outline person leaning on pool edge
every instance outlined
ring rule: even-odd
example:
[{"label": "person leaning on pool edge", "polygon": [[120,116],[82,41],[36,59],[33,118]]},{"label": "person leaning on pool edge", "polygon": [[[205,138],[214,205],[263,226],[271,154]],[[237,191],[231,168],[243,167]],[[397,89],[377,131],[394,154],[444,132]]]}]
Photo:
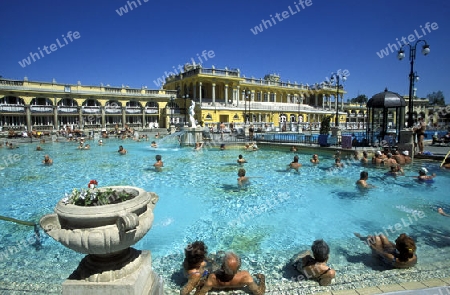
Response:
[{"label": "person leaning on pool edge", "polygon": [[332,269],[326,264],[329,258],[330,251],[329,247],[325,241],[321,239],[322,240],[315,240],[312,245],[311,248],[313,256],[311,256],[311,252],[308,250],[297,255],[297,256],[294,260],[293,266],[298,270],[305,279],[311,279],[316,281],[322,286],[326,286],[331,284],[336,275],[335,269]]},{"label": "person leaning on pool edge", "polygon": [[208,277],[200,291],[195,293],[198,295],[204,295],[213,288],[220,289],[232,289],[241,288],[246,286],[251,293],[255,295],[261,295],[265,293],[265,276],[262,274],[258,274],[254,275],[259,279],[259,286],[254,280],[248,271],[244,270],[240,271],[241,261],[239,256],[232,252],[226,252],[221,268],[213,273],[209,274]]},{"label": "person leaning on pool edge", "polygon": [[206,269],[207,263],[206,264],[207,247],[203,241],[196,241],[193,243],[188,245],[185,249],[185,258],[183,264],[184,275],[188,278],[188,282],[184,285],[180,291],[180,295],[185,295],[189,294],[193,289],[198,288],[197,293],[202,286],[204,282],[207,278],[208,274],[208,270]]},{"label": "person leaning on pool edge", "polygon": [[372,250],[372,253],[376,255],[383,260],[383,262],[395,268],[408,268],[414,266],[417,262],[417,256],[415,255],[416,247],[414,240],[410,237],[404,233],[403,233],[395,240],[395,244],[389,241],[386,236],[381,234],[378,236],[367,236],[367,243]]}]

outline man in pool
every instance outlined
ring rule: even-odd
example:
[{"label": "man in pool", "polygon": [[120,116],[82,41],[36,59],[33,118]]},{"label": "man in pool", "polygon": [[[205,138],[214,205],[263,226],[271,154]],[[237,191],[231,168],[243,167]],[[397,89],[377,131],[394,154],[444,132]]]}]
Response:
[{"label": "man in pool", "polygon": [[368,153],[365,151],[363,151],[363,156],[360,161],[362,165],[364,165],[368,164],[369,160],[368,159]]},{"label": "man in pool", "polygon": [[237,163],[241,165],[245,163],[247,163],[247,162],[243,157],[240,153],[240,155],[238,157]]},{"label": "man in pool", "polygon": [[44,158],[45,159],[41,162],[45,165],[51,165],[53,164],[53,160],[48,156],[50,155],[45,155]]},{"label": "man in pool", "polygon": [[310,160],[310,162],[314,164],[318,164],[319,163],[319,159],[317,154],[314,154]]},{"label": "man in pool", "polygon": [[249,178],[245,176],[246,172],[246,170],[242,168],[238,170],[238,176],[239,176],[237,180],[238,182],[238,186],[241,187],[245,186],[249,184]]},{"label": "man in pool", "polygon": [[291,162],[288,166],[287,170],[289,170],[293,169],[297,171],[298,173],[298,169],[302,166],[302,164],[298,162],[299,158],[298,155],[295,155],[293,161],[294,162]]},{"label": "man in pool", "polygon": [[156,162],[152,165],[154,166],[156,171],[161,172],[162,170],[163,164],[161,155],[157,155],[155,156]]},{"label": "man in pool", "polygon": [[390,171],[386,173],[386,175],[395,176],[393,177],[400,175],[404,175],[404,171],[401,166],[397,164],[398,165],[394,165],[390,167]]},{"label": "man in pool", "polygon": [[247,270],[238,271],[241,265],[241,260],[239,256],[232,252],[226,252],[221,268],[213,273],[209,275],[203,286],[195,295],[204,295],[212,289],[233,289],[247,287],[251,294],[257,295],[261,295],[265,293],[265,276],[262,274],[256,274],[256,276],[259,280],[259,286]]},{"label": "man in pool", "polygon": [[360,178],[356,183],[357,186],[361,188],[373,188],[374,186],[366,182],[368,178],[368,172],[366,171],[362,171],[360,174]]},{"label": "man in pool", "polygon": [[127,154],[127,150],[123,148],[122,144],[120,147],[119,145],[119,151],[118,149],[119,154],[123,155]]}]

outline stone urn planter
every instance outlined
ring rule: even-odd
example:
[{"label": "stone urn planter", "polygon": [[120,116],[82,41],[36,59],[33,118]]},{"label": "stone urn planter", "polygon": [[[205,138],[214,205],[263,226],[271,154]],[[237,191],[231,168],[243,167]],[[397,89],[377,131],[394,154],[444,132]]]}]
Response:
[{"label": "stone urn planter", "polygon": [[65,246],[79,253],[88,254],[80,263],[78,267],[63,285],[63,294],[86,294],[98,289],[98,293],[108,292],[104,294],[157,294],[156,288],[163,288],[156,286],[159,282],[157,276],[151,269],[151,259],[149,251],[140,251],[130,247],[143,238],[150,229],[154,219],[153,211],[159,198],[154,192],[147,192],[140,188],[128,186],[114,186],[97,189],[100,191],[110,189],[114,191],[133,195],[134,197],[126,201],[96,206],[81,206],[67,203],[61,200],[56,204],[55,213],[43,216],[40,221],[40,225],[48,235]]}]

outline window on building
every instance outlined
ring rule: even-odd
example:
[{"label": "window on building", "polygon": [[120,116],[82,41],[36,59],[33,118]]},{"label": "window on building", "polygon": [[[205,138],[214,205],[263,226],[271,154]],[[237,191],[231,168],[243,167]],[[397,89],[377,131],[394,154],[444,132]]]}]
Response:
[{"label": "window on building", "polygon": [[275,93],[271,93],[270,96],[270,102],[275,102]]}]

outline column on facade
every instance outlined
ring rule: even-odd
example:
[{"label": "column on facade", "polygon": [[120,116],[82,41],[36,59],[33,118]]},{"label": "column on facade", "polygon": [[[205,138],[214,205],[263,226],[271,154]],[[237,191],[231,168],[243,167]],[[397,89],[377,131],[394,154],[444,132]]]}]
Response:
[{"label": "column on facade", "polygon": [[331,95],[329,95],[328,98],[328,107],[331,111]]},{"label": "column on facade", "polygon": [[146,119],[145,107],[143,108],[142,109],[142,126],[143,130],[145,128],[147,124]]},{"label": "column on facade", "polygon": [[199,82],[199,102],[201,106],[202,103],[202,82]]},{"label": "column on facade", "polygon": [[30,132],[32,131],[32,127],[31,116],[30,104],[25,104],[26,121],[27,127],[27,131]]},{"label": "column on facade", "polygon": [[260,101],[259,99],[260,102],[263,101],[263,91],[260,91]]},{"label": "column on facade", "polygon": [[237,106],[239,106],[240,96],[240,86],[237,86],[237,90],[236,94],[238,95],[236,95],[237,101]]},{"label": "column on facade", "polygon": [[122,126],[124,129],[126,122],[126,107],[123,107],[122,110]]},{"label": "column on facade", "polygon": [[105,107],[107,106],[102,106],[100,107],[101,111],[101,123],[103,128],[106,128],[106,120]]},{"label": "column on facade", "polygon": [[228,84],[225,84],[225,91],[224,89],[225,93],[225,106],[229,105],[228,104]]},{"label": "column on facade", "polygon": [[53,111],[54,119],[53,117],[54,125],[54,130],[57,131],[58,129],[58,112],[57,105],[55,105]]},{"label": "column on facade", "polygon": [[215,90],[216,84],[214,83],[212,83],[212,104],[215,105],[215,92],[216,88]]},{"label": "column on facade", "polygon": [[319,106],[318,105],[318,97],[317,93],[314,94],[315,98],[315,107]]},{"label": "column on facade", "polygon": [[192,99],[195,100],[197,99],[196,84],[195,82],[193,85],[193,95]]},{"label": "column on facade", "polygon": [[345,109],[344,108],[344,103],[343,94],[339,95],[341,96],[341,110]]},{"label": "column on facade", "polygon": [[326,100],[326,96],[324,93],[322,96],[322,109],[326,108],[325,107]]},{"label": "column on facade", "polygon": [[304,94],[300,94],[300,104],[303,104],[304,102],[304,98],[305,100]]},{"label": "column on facade", "polygon": [[274,101],[272,102],[276,102],[276,92],[274,92]]},{"label": "column on facade", "polygon": [[83,115],[82,105],[79,109],[79,119],[78,121],[79,129],[83,129],[84,128]]},{"label": "column on facade", "polygon": [[267,102],[270,102],[270,91],[268,91],[267,94]]}]

